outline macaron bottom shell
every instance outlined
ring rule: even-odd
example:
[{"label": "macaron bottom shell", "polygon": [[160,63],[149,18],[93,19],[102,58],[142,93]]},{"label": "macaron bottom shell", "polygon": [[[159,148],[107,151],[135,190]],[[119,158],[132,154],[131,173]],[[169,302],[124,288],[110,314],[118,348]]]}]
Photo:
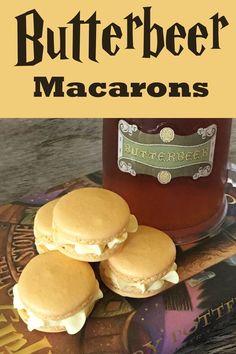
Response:
[{"label": "macaron bottom shell", "polygon": [[135,292],[137,291],[131,292],[131,291],[129,292],[123,291],[114,286],[107,282],[103,279],[104,284],[111,290],[115,293],[124,297],[137,298],[146,298],[154,296],[165,290],[167,288],[167,284],[164,284],[162,288],[157,291],[147,291],[143,293]]},{"label": "macaron bottom shell", "polygon": [[[37,328],[34,329],[41,332],[55,333],[66,332],[67,332],[66,327],[53,325],[54,326],[41,326]],[[28,325],[28,322],[29,316],[26,309],[21,309],[23,310],[17,310],[19,314],[19,315],[25,324]],[[96,303],[96,300],[95,302],[90,304],[86,310],[86,317],[87,319],[93,310]],[[85,322],[83,326],[80,328],[82,329],[86,322]]]},{"label": "macaron bottom shell", "polygon": [[[55,327],[48,327],[44,326],[46,327],[41,327],[37,329],[38,331],[42,332],[51,333],[55,333],[66,332],[66,331],[65,327],[59,327],[61,326]],[[19,314],[20,317],[27,326],[28,323],[28,319],[29,317],[26,310],[17,310]]]},{"label": "macaron bottom shell", "polygon": [[142,292],[135,288],[130,286],[130,288],[126,290],[123,290],[117,287],[112,281],[112,280],[105,275],[105,268],[103,264],[101,263],[99,267],[100,271],[100,275],[103,282],[110,290],[117,294],[125,297],[136,298],[146,298],[151,297],[158,294],[168,288],[169,286],[168,282],[163,282],[163,286],[157,290],[147,290],[144,292]]}]

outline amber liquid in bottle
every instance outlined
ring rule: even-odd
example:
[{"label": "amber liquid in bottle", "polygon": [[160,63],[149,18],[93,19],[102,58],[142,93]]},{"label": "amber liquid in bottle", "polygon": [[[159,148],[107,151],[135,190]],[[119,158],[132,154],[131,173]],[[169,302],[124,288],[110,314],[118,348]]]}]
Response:
[{"label": "amber liquid in bottle", "polygon": [[196,180],[189,176],[179,177],[174,178],[171,182],[165,185],[158,182],[157,178],[149,175],[141,174],[134,176],[119,170],[117,162],[118,154],[118,125],[119,119],[105,119],[103,131],[103,181],[104,187],[109,189],[118,193],[126,199],[130,206],[132,213],[137,216],[139,223],[155,227],[169,233],[177,244],[195,242],[213,232],[222,221],[226,212],[226,201],[224,193],[224,189],[227,178],[227,166],[229,145],[230,141],[231,123],[231,119],[124,119],[130,124],[135,124],[143,132],[151,134],[158,134],[163,127],[171,127],[177,135],[186,136],[196,133],[199,128],[204,128],[213,124],[217,124],[217,131],[213,165],[212,171],[210,175]]}]

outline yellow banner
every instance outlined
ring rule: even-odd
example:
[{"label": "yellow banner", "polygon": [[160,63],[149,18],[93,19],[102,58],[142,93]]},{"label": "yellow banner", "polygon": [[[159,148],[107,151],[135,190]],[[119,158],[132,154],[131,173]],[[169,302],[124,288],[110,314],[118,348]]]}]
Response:
[{"label": "yellow banner", "polygon": [[89,117],[210,117],[227,118],[235,116],[236,44],[236,0],[200,0],[196,2],[185,0],[145,1],[137,0],[121,1],[63,0],[59,1],[23,0],[13,0],[4,4],[1,13],[1,44],[2,48],[1,67],[1,117],[60,117],[64,118]]}]

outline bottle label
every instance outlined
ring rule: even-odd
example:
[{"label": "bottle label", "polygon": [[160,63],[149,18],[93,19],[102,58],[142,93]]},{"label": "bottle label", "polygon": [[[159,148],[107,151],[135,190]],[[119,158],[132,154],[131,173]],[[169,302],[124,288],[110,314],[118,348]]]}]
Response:
[{"label": "bottle label", "polygon": [[209,176],[212,172],[217,131],[217,127],[214,123],[206,128],[199,128],[196,133],[186,136],[176,135],[173,129],[169,127],[164,127],[159,134],[142,133],[135,124],[131,125],[120,119],[118,129],[118,167],[122,172],[131,174],[133,176],[140,174],[150,175],[156,177],[159,182],[163,184],[168,184],[174,178],[184,176],[190,176],[195,180],[200,178]]}]

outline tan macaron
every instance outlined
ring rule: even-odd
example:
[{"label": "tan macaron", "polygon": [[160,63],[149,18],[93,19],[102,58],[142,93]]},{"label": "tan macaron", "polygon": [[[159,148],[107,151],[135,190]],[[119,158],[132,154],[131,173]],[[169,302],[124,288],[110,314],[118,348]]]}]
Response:
[{"label": "tan macaron", "polygon": [[57,245],[58,250],[70,257],[84,261],[94,262],[103,260],[109,258],[116,250],[122,246],[127,237],[127,232],[135,232],[138,226],[136,218],[130,214],[130,210],[128,205],[124,199],[117,194],[105,189],[99,188],[82,188],[69,193],[60,199],[54,208],[53,221],[53,235],[54,241]]},{"label": "tan macaron", "polygon": [[52,225],[53,211],[54,207],[58,201],[58,199],[54,199],[56,200],[51,201],[39,208],[36,214],[34,221],[34,228],[35,242],[36,248],[39,254],[46,252],[50,250],[55,250],[56,248],[53,242],[52,233]]},{"label": "tan macaron", "polygon": [[74,334],[80,331],[93,308],[97,300],[103,297],[91,266],[87,263],[78,261],[65,256],[57,251],[51,251],[35,257],[27,264],[22,273],[18,283],[13,287],[14,301],[14,306],[18,311],[20,316],[27,325],[29,330],[34,329],[45,332],[57,332],[66,331],[70,334]]},{"label": "tan macaron", "polygon": [[124,247],[107,260],[100,263],[100,274],[103,281],[111,290],[123,296],[138,298],[142,298],[152,296],[165,289],[168,282],[174,283],[178,283],[179,279],[178,275],[176,271],[177,267],[175,263],[176,253],[175,245],[169,236],[163,232],[151,227],[143,226],[139,226],[137,232],[129,235]]}]

